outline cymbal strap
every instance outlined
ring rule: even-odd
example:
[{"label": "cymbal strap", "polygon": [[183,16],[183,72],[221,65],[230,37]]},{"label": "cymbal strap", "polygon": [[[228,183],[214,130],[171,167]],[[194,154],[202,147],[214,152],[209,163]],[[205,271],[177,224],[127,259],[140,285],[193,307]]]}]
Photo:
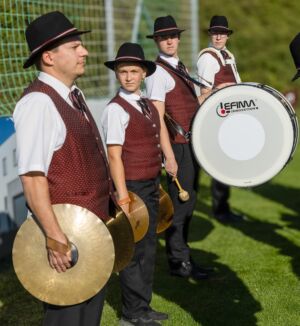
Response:
[{"label": "cymbal strap", "polygon": [[46,248],[49,249],[56,251],[60,253],[65,254],[69,251],[71,250],[71,246],[69,240],[67,239],[68,242],[67,245],[60,242],[52,238],[48,237],[46,237]]},{"label": "cymbal strap", "polygon": [[131,202],[131,200],[129,196],[127,197],[126,197],[117,201],[117,204],[120,206],[122,206]]}]

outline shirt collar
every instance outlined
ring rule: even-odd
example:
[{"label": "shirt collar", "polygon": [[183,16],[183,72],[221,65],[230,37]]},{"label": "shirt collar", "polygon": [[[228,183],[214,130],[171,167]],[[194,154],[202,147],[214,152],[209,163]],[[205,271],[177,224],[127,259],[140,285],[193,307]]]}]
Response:
[{"label": "shirt collar", "polygon": [[225,45],[224,48],[220,49],[215,48],[212,44],[213,43],[209,43],[209,47],[213,48],[218,51],[224,50],[228,50],[227,49]]},{"label": "shirt collar", "polygon": [[140,99],[142,94],[140,92],[140,95],[139,95],[135,93],[129,92],[124,89],[121,87],[119,90],[119,95],[123,98],[128,101],[136,101]]},{"label": "shirt collar", "polygon": [[179,58],[171,56],[165,55],[165,54],[160,52],[159,55],[160,58],[167,62],[171,65],[176,68],[178,64]]},{"label": "shirt collar", "polygon": [[68,87],[62,82],[56,78],[51,75],[44,72],[39,72],[38,79],[46,84],[50,86],[65,100],[69,103],[70,103],[69,96],[70,91],[74,90],[76,87],[77,89],[76,85],[72,85],[71,89]]}]

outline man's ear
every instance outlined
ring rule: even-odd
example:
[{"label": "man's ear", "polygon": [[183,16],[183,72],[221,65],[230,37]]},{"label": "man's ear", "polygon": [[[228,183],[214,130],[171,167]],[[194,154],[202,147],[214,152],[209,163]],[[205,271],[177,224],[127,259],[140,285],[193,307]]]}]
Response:
[{"label": "man's ear", "polygon": [[51,51],[44,51],[41,56],[41,61],[44,65],[48,66],[52,66],[53,64],[53,52]]}]

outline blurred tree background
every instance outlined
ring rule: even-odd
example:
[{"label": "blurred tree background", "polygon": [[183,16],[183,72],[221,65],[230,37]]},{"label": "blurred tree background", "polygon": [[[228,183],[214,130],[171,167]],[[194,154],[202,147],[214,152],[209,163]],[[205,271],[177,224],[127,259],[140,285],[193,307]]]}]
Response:
[{"label": "blurred tree background", "polygon": [[[229,26],[235,31],[228,41],[228,47],[236,56],[238,67],[242,80],[267,84],[283,92],[296,89],[297,84],[291,82],[295,69],[289,50],[289,44],[292,39],[300,30],[300,23],[297,16],[300,11],[300,2],[296,0],[251,0],[229,0],[225,2],[218,0],[198,0],[199,8],[200,48],[206,47],[208,43],[207,29],[212,15],[226,15],[229,21]],[[83,29],[92,29],[93,33],[85,35],[84,40],[90,53],[86,74],[79,82],[88,97],[104,97],[108,95],[108,72],[102,63],[110,58],[107,51],[110,40],[106,35],[105,0],[67,0],[63,2],[39,0],[8,0],[0,2],[0,33],[1,37],[0,82],[1,91],[0,114],[11,112],[22,90],[35,75],[35,69],[22,70],[22,65],[28,54],[24,36],[26,21],[31,21],[42,13],[54,10],[59,10],[65,13],[76,25]],[[170,14],[174,16],[179,27],[186,29],[181,40],[180,56],[192,72],[195,66],[197,58],[192,59],[191,54],[191,1],[157,0],[144,0],[137,38],[139,43],[144,47],[146,55],[149,59],[155,59],[157,50],[153,41],[144,37],[153,32],[153,22],[156,17]],[[131,40],[133,23],[137,1],[113,0],[115,52],[122,42]]]},{"label": "blurred tree background", "polygon": [[229,27],[235,31],[230,38],[228,44],[229,50],[233,52],[236,58],[238,67],[242,80],[267,84],[277,89],[282,92],[296,88],[295,84],[291,80],[296,70],[289,49],[289,44],[293,38],[300,30],[300,23],[298,14],[300,13],[300,2],[297,0],[291,0],[287,1],[283,0],[242,0],[238,1],[234,0],[228,0],[225,2],[217,0],[204,0],[200,2],[200,30],[201,28],[200,45],[201,49],[207,46],[208,40],[207,30],[211,16],[216,15],[225,15],[229,22]]}]

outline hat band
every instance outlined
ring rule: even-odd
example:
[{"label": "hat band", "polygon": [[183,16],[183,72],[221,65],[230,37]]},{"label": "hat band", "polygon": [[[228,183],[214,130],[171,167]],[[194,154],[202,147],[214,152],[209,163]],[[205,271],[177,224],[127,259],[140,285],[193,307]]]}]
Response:
[{"label": "hat band", "polygon": [[179,28],[175,27],[171,27],[173,28],[160,29],[155,31],[154,34],[160,32],[171,30],[179,30]]},{"label": "hat band", "polygon": [[217,26],[219,25],[210,27],[210,29],[215,28],[221,28],[229,30],[229,28],[224,26]]},{"label": "hat band", "polygon": [[73,31],[77,30],[77,28],[73,27],[75,28],[72,28],[48,40],[36,48],[31,52],[31,56],[32,55],[38,51],[46,45],[57,39],[58,39],[67,34]]},{"label": "hat band", "polygon": [[116,61],[126,59],[130,59],[128,60],[133,59],[141,61],[144,60],[138,57],[128,56],[121,56],[123,57],[119,57],[115,59]]}]

